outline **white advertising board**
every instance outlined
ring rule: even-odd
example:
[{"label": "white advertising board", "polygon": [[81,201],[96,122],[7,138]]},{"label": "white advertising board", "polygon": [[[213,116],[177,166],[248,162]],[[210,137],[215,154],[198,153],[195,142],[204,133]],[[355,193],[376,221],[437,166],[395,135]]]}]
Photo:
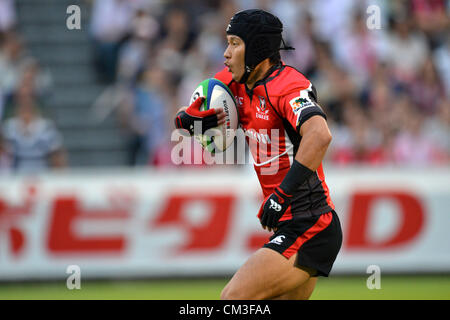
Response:
[{"label": "white advertising board", "polygon": [[[4,176],[0,179],[0,280],[65,278],[68,265],[78,265],[84,278],[113,277],[206,276],[233,274],[243,262],[269,238],[270,234],[262,229],[256,217],[262,198],[259,185],[253,172],[245,170],[217,170],[208,168],[188,171],[181,170],[161,171],[142,170],[136,171],[75,171],[30,177]],[[450,169],[438,169],[419,172],[412,169],[379,170],[367,169],[337,170],[326,171],[326,179],[343,228],[344,243],[331,273],[364,273],[369,265],[378,265],[382,272],[450,272]]]}]

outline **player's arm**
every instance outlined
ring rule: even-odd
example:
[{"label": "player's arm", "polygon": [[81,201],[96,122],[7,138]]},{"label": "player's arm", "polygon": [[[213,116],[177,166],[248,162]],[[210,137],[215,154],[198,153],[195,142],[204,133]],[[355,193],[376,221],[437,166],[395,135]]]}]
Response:
[{"label": "player's arm", "polygon": [[304,166],[308,168],[313,172],[317,170],[323,160],[328,147],[332,140],[332,136],[325,119],[319,115],[315,115],[303,123],[303,124],[300,128],[300,133],[302,137],[299,148],[295,157],[295,160]]},{"label": "player's arm", "polygon": [[259,214],[263,228],[267,227],[270,231],[276,227],[279,219],[288,208],[292,198],[298,188],[307,181],[312,174],[318,169],[324,157],[332,138],[330,131],[326,122],[326,117],[314,97],[303,98],[303,104],[297,104],[296,98],[291,100],[286,112],[287,117],[290,121],[292,125],[296,125],[298,131],[302,137],[298,150],[291,167],[282,182],[266,200],[261,207]]},{"label": "player's arm", "polygon": [[292,165],[279,187],[275,188],[274,193],[268,197],[261,207],[261,223],[264,229],[272,230],[276,228],[278,221],[289,206],[292,198],[296,191],[319,167],[325,155],[327,149],[331,141],[332,137],[326,122],[325,118],[320,115],[314,115],[303,123],[299,130],[302,137],[299,148]]}]

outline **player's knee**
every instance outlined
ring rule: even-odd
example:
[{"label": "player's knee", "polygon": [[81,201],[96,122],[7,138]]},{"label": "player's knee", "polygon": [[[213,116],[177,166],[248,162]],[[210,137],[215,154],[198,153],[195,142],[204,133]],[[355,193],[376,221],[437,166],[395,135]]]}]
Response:
[{"label": "player's knee", "polygon": [[227,286],[222,290],[220,299],[223,300],[240,300],[241,298],[238,292]]},{"label": "player's knee", "polygon": [[225,287],[221,292],[220,296],[220,300],[228,300],[227,297],[228,292],[227,294],[227,288]]},{"label": "player's knee", "polygon": [[222,290],[220,299],[223,300],[237,300],[241,299],[237,291],[238,290],[234,290],[228,286],[227,286]]},{"label": "player's knee", "polygon": [[232,287],[226,287],[222,290],[220,298],[222,300],[261,300],[265,298],[263,295],[254,295],[244,291],[245,290],[238,290]]}]

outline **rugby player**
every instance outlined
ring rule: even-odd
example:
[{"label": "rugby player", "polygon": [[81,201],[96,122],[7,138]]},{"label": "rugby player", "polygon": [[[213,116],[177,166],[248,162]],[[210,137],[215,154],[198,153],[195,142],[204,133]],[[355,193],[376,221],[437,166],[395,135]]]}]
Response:
[{"label": "rugby player", "polygon": [[[283,63],[279,54],[279,49],[294,49],[286,46],[282,37],[283,25],[277,17],[263,10],[253,9],[238,12],[232,18],[226,30],[228,45],[224,54],[226,67],[214,76],[229,86],[236,98],[241,128],[246,132],[257,132],[246,136],[255,163],[254,166],[265,197],[258,214],[262,227],[274,233],[263,246],[253,254],[235,274],[220,294],[222,299],[308,299],[313,291],[318,277],[329,275],[342,243],[342,233],[340,223],[325,180],[322,161],[332,138],[326,120],[326,116],[317,101],[317,93],[311,82],[301,73],[294,68]],[[223,123],[225,115],[223,110],[198,111],[203,99],[199,97],[191,106],[179,109],[175,121],[176,128],[192,129],[194,121],[202,121],[203,131]],[[276,144],[276,148],[261,147],[261,143]],[[268,135],[268,139],[257,139],[259,132]]]}]

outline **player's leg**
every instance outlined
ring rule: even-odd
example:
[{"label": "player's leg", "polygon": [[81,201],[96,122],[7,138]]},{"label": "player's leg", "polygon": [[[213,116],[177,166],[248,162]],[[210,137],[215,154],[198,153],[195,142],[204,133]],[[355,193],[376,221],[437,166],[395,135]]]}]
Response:
[{"label": "player's leg", "polygon": [[269,248],[261,248],[251,256],[243,266],[239,269],[226,286],[222,292],[221,299],[239,299],[243,300],[252,299],[271,299],[275,297],[281,296],[299,287],[307,282],[310,278],[310,273],[295,266],[296,258],[295,254],[289,259],[287,259],[279,253]]},{"label": "player's leg", "polygon": [[337,215],[334,211],[317,217],[294,219],[280,223],[279,228],[265,245],[249,258],[233,277],[222,292],[221,299],[272,299],[276,297],[283,298],[293,297],[306,298],[310,297],[316,281],[306,282],[317,276],[328,276],[341,245],[342,241],[342,233]]},{"label": "player's leg", "polygon": [[272,299],[281,300],[308,300],[312,294],[313,292],[318,278],[316,277],[311,277],[310,279],[305,282],[305,283],[294,289],[286,293]]}]

